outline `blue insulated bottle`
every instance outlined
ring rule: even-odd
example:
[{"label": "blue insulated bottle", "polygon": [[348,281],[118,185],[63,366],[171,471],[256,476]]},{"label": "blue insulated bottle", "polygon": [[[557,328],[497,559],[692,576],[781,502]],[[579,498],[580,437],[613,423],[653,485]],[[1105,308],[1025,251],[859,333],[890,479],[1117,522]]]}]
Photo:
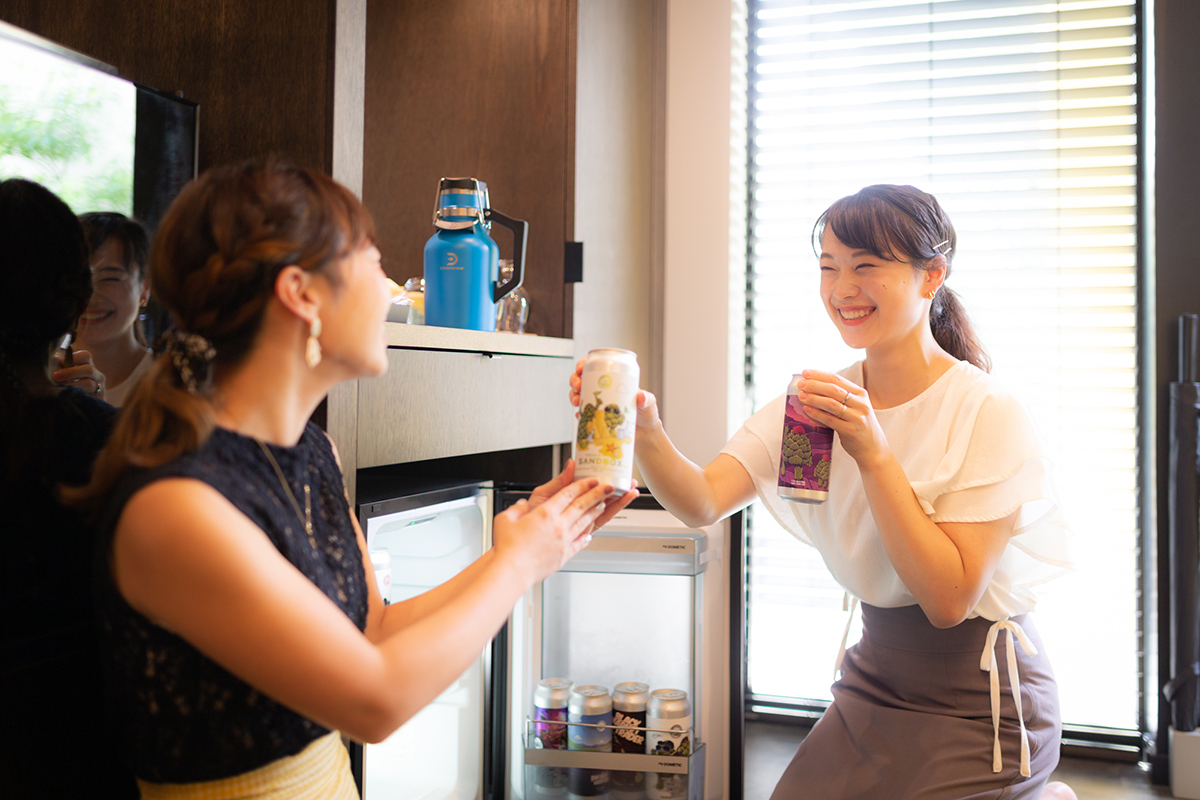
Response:
[{"label": "blue insulated bottle", "polygon": [[[498,301],[521,286],[528,228],[527,222],[510,218],[490,208],[486,183],[472,178],[441,178],[434,213],[435,234],[426,243],[424,255],[425,301],[425,321],[426,325],[488,331],[495,331]],[[488,233],[493,221],[512,230],[514,237],[513,278],[503,285],[499,284],[499,249]]]}]

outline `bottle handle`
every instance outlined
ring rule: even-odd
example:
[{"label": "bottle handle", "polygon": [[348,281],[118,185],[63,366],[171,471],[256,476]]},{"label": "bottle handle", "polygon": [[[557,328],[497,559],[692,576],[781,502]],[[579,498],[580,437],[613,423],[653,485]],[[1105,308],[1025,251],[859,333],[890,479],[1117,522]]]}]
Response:
[{"label": "bottle handle", "polygon": [[496,222],[512,231],[514,239],[513,258],[513,274],[512,279],[502,285],[493,286],[494,302],[498,303],[502,299],[522,285],[524,274],[524,263],[527,243],[528,225],[526,221],[511,218],[488,207],[484,213],[486,220]]}]

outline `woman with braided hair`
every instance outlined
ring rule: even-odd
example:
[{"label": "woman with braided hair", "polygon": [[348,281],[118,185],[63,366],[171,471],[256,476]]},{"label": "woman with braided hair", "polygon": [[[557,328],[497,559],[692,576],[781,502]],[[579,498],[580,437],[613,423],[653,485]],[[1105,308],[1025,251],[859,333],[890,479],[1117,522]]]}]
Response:
[{"label": "woman with braided hair", "polygon": [[[0,792],[5,798],[62,797],[116,798],[137,796],[132,776],[122,769],[104,722],[99,650],[91,626],[90,586],[94,541],[79,512],[61,504],[56,486],[87,483],[93,460],[111,430],[114,409],[95,397],[98,376],[84,358],[58,375],[61,386],[47,373],[53,350],[75,326],[92,293],[87,245],[78,221],[65,203],[41,185],[13,178],[0,183],[0,284],[0,465],[0,610]],[[62,770],[63,754],[69,753],[72,769]]]},{"label": "woman with braided hair", "polygon": [[307,421],[320,401],[337,382],[381,374],[387,367],[384,327],[389,296],[369,216],[352,193],[321,174],[274,161],[211,170],[185,187],[158,227],[150,258],[150,281],[176,326],[163,354],[134,389],[81,501],[100,505],[99,530],[106,557],[96,599],[107,649],[109,685],[143,797],[357,798],[340,732],[358,740],[379,742],[456,680],[500,628],[518,597],[585,546],[592,532],[629,501],[605,502],[613,488],[593,480],[573,482],[571,466],[527,501],[496,516],[492,550],[446,584],[403,603],[384,606],[370,569],[363,535],[349,509],[335,451],[325,433]]}]

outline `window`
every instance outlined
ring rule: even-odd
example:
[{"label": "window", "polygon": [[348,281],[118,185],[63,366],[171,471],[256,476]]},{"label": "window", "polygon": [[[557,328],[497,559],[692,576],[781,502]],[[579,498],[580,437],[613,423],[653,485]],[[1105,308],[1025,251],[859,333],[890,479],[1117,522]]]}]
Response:
[{"label": "window", "polygon": [[[1066,723],[1133,730],[1139,725],[1138,500],[1136,300],[1136,87],[1135,4],[1130,0],[1053,3],[1015,0],[846,0],[763,0],[751,6],[748,376],[756,409],[785,390],[791,373],[810,367],[838,369],[862,357],[844,346],[820,305],[810,235],[814,220],[833,201],[871,183],[910,183],[936,195],[957,227],[958,248],[949,285],[960,294],[993,359],[994,373],[1028,402],[1057,465],[1060,490],[1076,536],[1077,572],[1045,586],[1036,619],[1055,665]],[[814,552],[782,532],[761,508],[751,520],[749,679],[752,694],[826,701],[843,624],[842,594]]]}]

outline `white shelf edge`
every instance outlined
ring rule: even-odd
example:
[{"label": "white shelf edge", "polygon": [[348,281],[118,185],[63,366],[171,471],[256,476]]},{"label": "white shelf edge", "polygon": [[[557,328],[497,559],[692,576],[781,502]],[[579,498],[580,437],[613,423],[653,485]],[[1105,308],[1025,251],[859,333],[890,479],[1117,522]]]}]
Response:
[{"label": "white shelf edge", "polygon": [[563,358],[572,358],[574,354],[574,343],[572,339],[468,330],[388,322],[385,327],[388,347],[415,348],[424,349]]}]

